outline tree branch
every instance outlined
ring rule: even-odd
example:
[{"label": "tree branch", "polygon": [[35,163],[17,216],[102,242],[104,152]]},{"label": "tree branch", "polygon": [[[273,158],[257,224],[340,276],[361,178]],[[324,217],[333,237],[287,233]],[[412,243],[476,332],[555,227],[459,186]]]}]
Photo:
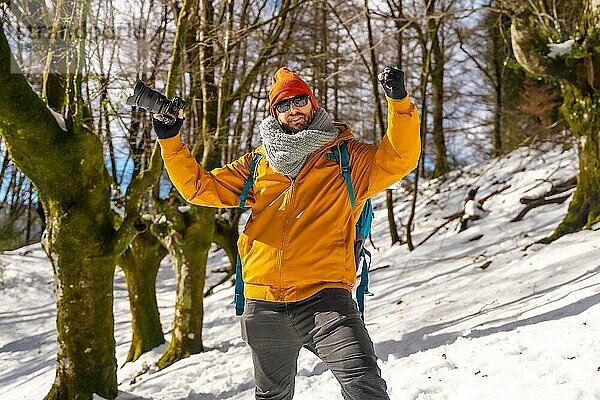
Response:
[{"label": "tree branch", "polygon": [[566,65],[565,61],[561,57],[554,58],[550,58],[543,53],[548,53],[548,46],[545,38],[541,37],[533,19],[531,18],[524,20],[513,16],[511,24],[511,41],[515,57],[519,64],[528,72],[538,76],[559,78],[571,81],[573,78],[572,67]]},{"label": "tree branch", "polygon": [[516,222],[522,220],[527,213],[534,208],[548,204],[558,204],[562,203],[572,195],[570,194],[558,197],[550,197],[557,194],[561,194],[574,188],[577,186],[577,176],[574,176],[566,181],[558,184],[552,184],[551,189],[542,195],[535,198],[522,197],[519,201],[526,206],[520,213],[511,220],[511,222]]},{"label": "tree branch", "polygon": [[27,175],[38,190],[44,192],[51,197],[57,193],[56,182],[64,182],[66,177],[65,172],[60,166],[64,165],[66,155],[60,149],[61,144],[69,140],[69,134],[62,130],[52,113],[30,86],[16,64],[4,33],[2,20],[0,23],[0,133],[4,138],[12,159],[16,166]]}]

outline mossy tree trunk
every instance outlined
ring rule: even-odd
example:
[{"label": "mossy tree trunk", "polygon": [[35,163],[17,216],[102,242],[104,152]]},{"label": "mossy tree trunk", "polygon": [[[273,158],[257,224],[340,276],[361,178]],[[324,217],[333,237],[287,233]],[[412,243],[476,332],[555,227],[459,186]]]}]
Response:
[{"label": "mossy tree trunk", "polygon": [[228,214],[228,218],[224,218],[221,216],[217,216],[213,241],[224,250],[228,257],[230,262],[230,267],[223,277],[216,283],[207,289],[204,294],[206,297],[214,293],[214,289],[228,281],[233,276],[235,271],[238,253],[237,246],[239,235],[238,229],[239,221],[242,212],[238,209],[228,209],[220,211]]},{"label": "mossy tree trunk", "polygon": [[213,238],[214,230],[215,208],[195,207],[184,213],[180,213],[176,209],[165,210],[169,221],[166,227],[167,234],[164,238],[175,268],[177,272],[177,283],[175,313],[170,343],[168,348],[156,365],[161,369],[166,368],[175,362],[194,354],[204,351],[202,339],[203,304],[207,259]]},{"label": "mossy tree trunk", "polygon": [[94,196],[89,196],[87,201],[75,201],[67,206],[61,201],[44,200],[44,205],[48,218],[47,225],[42,244],[52,263],[56,279],[58,348],[56,378],[52,388],[46,399],[88,399],[95,393],[110,399],[116,397],[117,393],[113,306],[113,282],[116,256],[105,256],[102,248],[107,234],[110,235],[113,223],[107,218],[109,210],[96,213],[95,218],[89,218],[89,211],[94,206],[100,206],[108,200],[100,192]]},{"label": "mossy tree trunk", "polygon": [[167,251],[157,238],[148,231],[137,236],[130,246],[118,259],[118,264],[124,272],[127,284],[132,320],[132,339],[130,348],[125,362],[135,361],[144,353],[164,343],[164,339],[156,297],[156,278],[162,259],[167,255]]},{"label": "mossy tree trunk", "polygon": [[122,220],[117,219],[111,208],[111,180],[104,165],[102,145],[98,137],[87,129],[86,109],[81,96],[81,77],[78,73],[84,56],[81,45],[77,48],[77,71],[68,78],[74,83],[64,97],[70,101],[65,108],[66,130],[61,129],[55,118],[38,95],[32,89],[21,72],[11,72],[12,55],[0,20],[0,130],[15,165],[26,174],[36,188],[46,216],[46,228],[41,242],[52,264],[56,283],[57,319],[57,364],[55,382],[45,399],[92,399],[93,392],[110,399],[117,397],[117,389],[113,309],[113,280],[117,257],[123,252],[137,233],[137,212],[142,194],[158,177],[145,173],[140,174],[129,187],[124,200],[127,216]]},{"label": "mossy tree trunk", "polygon": [[[579,172],[577,186],[566,216],[552,235],[542,241],[548,243],[566,234],[574,232],[582,228],[589,228],[596,223],[600,222],[600,92],[596,91],[592,96],[585,96],[576,87],[563,85],[563,93],[565,99],[561,109],[570,126],[573,133],[577,139],[579,158]],[[597,59],[600,64],[600,47]]]},{"label": "mossy tree trunk", "polygon": [[[596,0],[581,0],[572,2],[558,2],[554,14],[559,18],[555,21],[550,19],[550,14],[544,13],[544,7],[552,10],[552,4],[540,3],[540,12],[536,13],[530,7],[529,3],[519,3],[517,7],[512,6],[513,14],[511,29],[512,46],[517,60],[528,72],[559,82],[564,101],[561,110],[571,129],[573,136],[577,139],[579,154],[579,174],[577,187],[566,216],[553,233],[541,242],[548,243],[564,235],[592,225],[600,221],[600,6]],[[557,43],[564,42],[574,37],[571,51],[549,58],[550,41]]]}]

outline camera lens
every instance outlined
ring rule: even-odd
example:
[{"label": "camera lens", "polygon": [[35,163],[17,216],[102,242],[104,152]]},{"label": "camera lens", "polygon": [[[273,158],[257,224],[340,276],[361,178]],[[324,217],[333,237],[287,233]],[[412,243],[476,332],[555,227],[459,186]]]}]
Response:
[{"label": "camera lens", "polygon": [[131,96],[126,100],[126,104],[132,106],[136,106],[154,113],[164,113],[169,104],[169,100],[163,94],[148,87],[140,80],[138,79],[135,86],[133,96]]}]

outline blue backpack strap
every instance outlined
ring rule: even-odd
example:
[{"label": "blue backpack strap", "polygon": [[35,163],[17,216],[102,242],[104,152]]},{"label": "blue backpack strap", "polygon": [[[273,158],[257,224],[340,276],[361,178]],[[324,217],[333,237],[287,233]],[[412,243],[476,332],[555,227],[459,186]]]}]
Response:
[{"label": "blue backpack strap", "polygon": [[333,157],[336,161],[341,167],[342,175],[345,180],[349,195],[352,208],[354,208],[355,204],[355,199],[354,192],[351,180],[351,168],[349,164],[349,155],[347,147],[347,141],[345,140],[339,143],[339,147],[332,147]]},{"label": "blue backpack strap", "polygon": [[357,302],[361,317],[364,321],[364,301],[365,295],[369,296],[373,296],[368,287],[369,279],[368,275],[371,263],[371,253],[363,246],[370,232],[373,215],[373,211],[371,199],[367,199],[356,226],[357,230],[357,236],[360,242],[359,254],[357,258],[357,268],[361,267],[361,274],[360,283],[357,288]]},{"label": "blue backpack strap", "polygon": [[[235,292],[232,304],[235,304],[236,315],[240,316],[243,314],[245,302],[244,291],[244,284],[242,276],[242,265],[240,257],[238,253],[236,264],[235,283]],[[254,183],[256,169],[263,156],[258,152],[253,158],[250,165],[249,175],[247,178],[240,196],[240,203],[239,208],[245,208],[245,204],[247,196]]]},{"label": "blue backpack strap", "polygon": [[[371,262],[371,253],[367,250],[363,248],[362,253],[360,258],[362,261],[361,279],[360,283],[357,288],[357,303],[359,310],[361,314],[361,318],[364,322],[364,309],[365,295],[372,296],[375,295],[368,290],[368,274]],[[368,261],[366,260],[368,255]]]},{"label": "blue backpack strap", "polygon": [[[373,215],[373,211],[371,199],[367,199],[364,206],[356,226],[355,256],[356,268],[362,267],[361,274],[360,283],[357,288],[357,304],[363,320],[364,320],[364,301],[365,295],[374,296],[368,289],[368,274],[371,262],[371,253],[364,248],[364,244],[370,232]],[[341,167],[342,175],[346,183],[351,204],[353,209],[355,206],[355,197],[351,179],[351,168],[349,164],[350,157],[347,147],[347,141],[341,141],[338,147],[331,147],[332,154],[327,158],[333,158]]]},{"label": "blue backpack strap", "polygon": [[347,141],[343,141],[339,144],[341,155],[341,162],[342,174],[346,182],[352,208],[356,207],[355,206],[355,199],[354,192],[351,180],[351,168],[349,164],[349,159],[350,159],[347,147]]},{"label": "blue backpack strap", "polygon": [[237,317],[243,314],[245,302],[244,291],[244,283],[242,277],[242,264],[240,258],[238,254],[236,263],[235,286],[235,291],[233,304],[235,304],[235,309]]},{"label": "blue backpack strap", "polygon": [[239,208],[244,208],[247,196],[254,182],[255,173],[258,165],[263,156],[258,152],[253,158],[250,165],[249,175],[247,178],[241,193],[239,197],[240,201]]}]

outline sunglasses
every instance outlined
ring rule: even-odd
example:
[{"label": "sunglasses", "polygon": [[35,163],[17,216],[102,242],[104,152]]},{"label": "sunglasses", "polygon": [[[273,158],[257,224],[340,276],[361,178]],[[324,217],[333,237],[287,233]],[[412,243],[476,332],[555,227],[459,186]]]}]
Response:
[{"label": "sunglasses", "polygon": [[292,101],[295,107],[303,107],[308,104],[309,98],[307,95],[302,95],[298,96],[288,99],[284,100],[275,104],[274,107],[276,111],[280,113],[284,113],[290,110]]}]

